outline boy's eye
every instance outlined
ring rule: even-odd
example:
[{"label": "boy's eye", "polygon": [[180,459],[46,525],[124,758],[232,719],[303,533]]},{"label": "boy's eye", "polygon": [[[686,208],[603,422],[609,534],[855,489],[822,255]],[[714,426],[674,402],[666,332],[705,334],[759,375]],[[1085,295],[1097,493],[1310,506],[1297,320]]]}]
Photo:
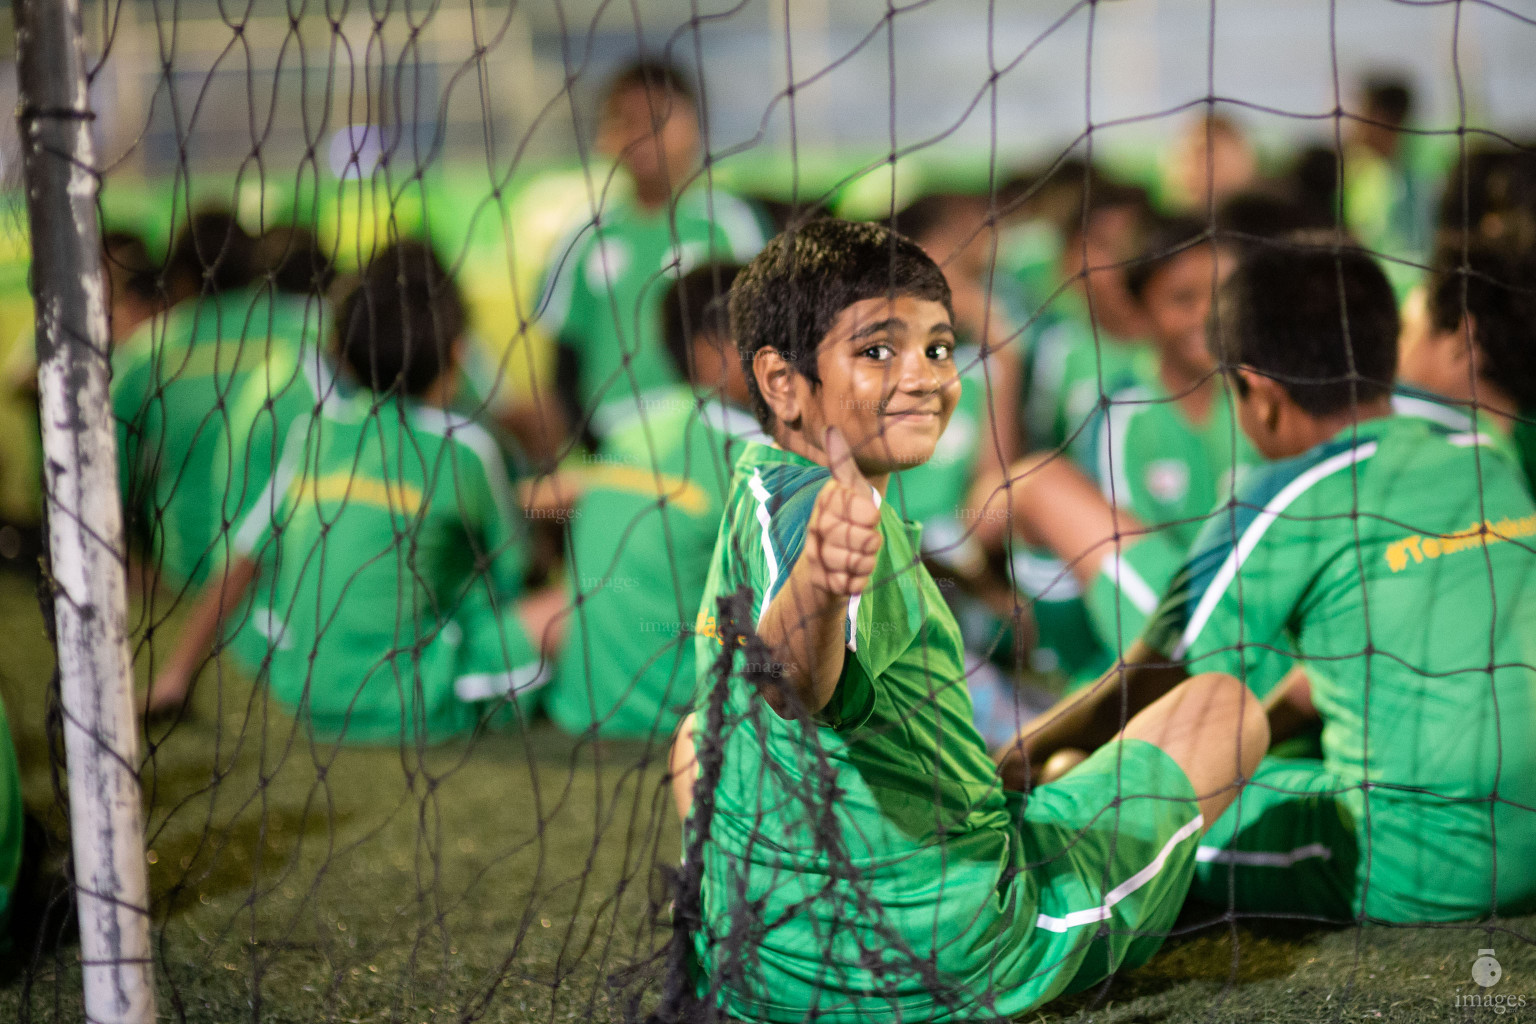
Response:
[{"label": "boy's eye", "polygon": [[929,346],[927,352],[928,358],[935,360],[948,360],[952,358],[953,354],[953,345],[948,342],[937,342]]},{"label": "boy's eye", "polygon": [[861,351],[859,355],[876,360],[885,360],[891,358],[893,354],[892,346],[882,343],[868,346]]}]

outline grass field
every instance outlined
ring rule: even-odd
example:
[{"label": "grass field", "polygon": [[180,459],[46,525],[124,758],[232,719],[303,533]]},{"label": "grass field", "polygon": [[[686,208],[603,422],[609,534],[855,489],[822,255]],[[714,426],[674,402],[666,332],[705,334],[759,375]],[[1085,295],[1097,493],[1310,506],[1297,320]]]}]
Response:
[{"label": "grass field", "polygon": [[[666,935],[659,867],[676,861],[677,833],[654,760],[641,746],[577,744],[541,723],[527,737],[497,736],[429,750],[317,748],[244,680],[200,686],[193,719],[152,733],[145,772],[161,1019],[211,1022],[615,1020],[623,1017],[625,993],[660,973],[650,958]],[[1437,929],[1321,928],[1253,922],[1222,924],[1218,912],[1190,908],[1178,933],[1146,968],[1029,1016],[1028,1020],[1161,1021],[1465,1020],[1536,1017],[1536,918]],[[30,580],[0,571],[0,683],[22,758],[27,805],[42,821],[61,829],[43,723],[51,658]],[[78,948],[52,943],[0,989],[0,1020],[80,1021]],[[1479,948],[1496,948],[1505,979],[1491,992],[1532,1004],[1504,1013],[1456,1005],[1457,996],[1482,995],[1469,974]]]}]

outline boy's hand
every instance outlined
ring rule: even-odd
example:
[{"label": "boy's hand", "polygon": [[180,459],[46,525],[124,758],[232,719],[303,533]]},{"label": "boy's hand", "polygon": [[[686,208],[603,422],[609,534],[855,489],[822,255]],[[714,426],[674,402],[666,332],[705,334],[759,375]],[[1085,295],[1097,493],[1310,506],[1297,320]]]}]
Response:
[{"label": "boy's hand", "polygon": [[874,570],[882,539],[879,529],[879,509],[875,502],[873,489],[858,468],[848,443],[838,427],[828,427],[824,447],[833,476],[817,495],[807,530],[805,553],[812,571],[811,585],[827,593],[847,597],[863,593]]}]

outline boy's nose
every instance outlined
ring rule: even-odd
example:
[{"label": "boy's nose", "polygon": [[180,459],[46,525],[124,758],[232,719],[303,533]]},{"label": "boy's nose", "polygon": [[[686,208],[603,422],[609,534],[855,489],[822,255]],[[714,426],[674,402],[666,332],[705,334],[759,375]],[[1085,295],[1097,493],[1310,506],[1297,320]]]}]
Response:
[{"label": "boy's nose", "polygon": [[900,364],[901,372],[898,381],[898,387],[908,392],[925,393],[937,391],[944,381],[933,361],[928,359],[925,352],[910,353],[902,359]]}]

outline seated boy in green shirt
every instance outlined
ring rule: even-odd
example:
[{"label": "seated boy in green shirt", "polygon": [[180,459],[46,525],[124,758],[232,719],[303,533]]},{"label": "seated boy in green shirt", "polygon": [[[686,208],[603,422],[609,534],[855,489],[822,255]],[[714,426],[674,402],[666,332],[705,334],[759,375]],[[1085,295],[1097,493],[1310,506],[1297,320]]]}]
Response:
[{"label": "seated boy in green shirt", "polygon": [[1455,434],[1477,430],[1514,449],[1527,475],[1536,461],[1530,454],[1530,413],[1536,409],[1536,259],[1510,244],[1452,237],[1441,243],[1435,254],[1420,304],[1411,297],[1405,306],[1399,369],[1399,384],[1392,401],[1397,414],[1423,418]]},{"label": "seated boy in green shirt", "polygon": [[1320,720],[1322,759],[1266,758],[1241,797],[1201,845],[1194,893],[1239,910],[1393,922],[1451,921],[1536,909],[1536,666],[1536,574],[1532,574],[1536,510],[1513,461],[1477,433],[1453,434],[1391,411],[1391,380],[1397,361],[1398,317],[1390,285],[1370,256],[1358,250],[1300,239],[1247,257],[1222,290],[1215,341],[1237,397],[1239,421],[1259,452],[1279,462],[1254,473],[1231,508],[1209,523],[1127,663],[1126,674],[1076,696],[1023,731],[1005,763],[1017,771],[1074,748],[1088,750],[1190,672],[1214,670],[1244,677],[1275,650],[1305,662],[1270,699],[1270,727],[1277,742]]},{"label": "seated boy in green shirt", "polygon": [[263,495],[235,531],[235,557],[209,580],[148,700],[150,711],[180,707],[225,615],[236,607],[259,573],[269,575],[273,625],[268,680],[274,698],[303,717],[317,736],[353,742],[432,742],[468,730],[547,680],[536,638],[553,638],[545,629],[561,601],[520,601],[524,554],[515,497],[500,451],[482,427],[448,411],[456,379],[456,336],[442,307],[452,288],[416,248],[401,244],[378,255],[337,315],[338,358],[363,390],[345,403],[320,403],[313,417],[298,418],[288,427],[281,460]]},{"label": "seated boy in green shirt", "polygon": [[1011,511],[1016,530],[1039,540],[1065,562],[1081,586],[1094,631],[1108,650],[1123,652],[1140,633],[1204,524],[1232,499],[1234,482],[1259,459],[1235,422],[1233,403],[1205,339],[1214,290],[1235,265],[1235,255],[1213,241],[1203,222],[1189,218],[1167,218],[1153,225],[1141,256],[1126,270],[1129,289],[1144,313],[1153,347],[1135,366],[1136,382],[1113,393],[1074,448],[1078,464],[1120,514],[1117,531],[1109,511],[1069,479],[1079,468],[1035,456],[1022,460],[995,489],[990,509]]},{"label": "seated boy in green shirt", "polygon": [[703,592],[735,457],[749,438],[765,439],[745,405],[749,400],[729,328],[725,295],[739,267],[709,263],[690,272],[672,286],[662,304],[664,343],[683,385],[653,393],[643,408],[624,421],[615,421],[590,464],[560,473],[560,482],[537,488],[536,493],[555,492],[558,504],[543,504],[529,513],[569,517],[568,579],[561,590],[568,602],[567,632],[543,703],[552,720],[567,732],[666,742],[692,703],[697,673],[691,628]]},{"label": "seated boy in green shirt", "polygon": [[[920,558],[920,528],[901,520],[885,493],[892,472],[923,462],[939,441],[958,396],[949,293],[942,273],[917,245],[876,225],[820,219],[778,236],[739,276],[731,292],[731,320],[758,418],[775,444],[749,444],[738,460],[699,619],[700,706],[724,714],[718,732],[698,710],[686,720],[672,752],[674,794],[702,846],[701,921],[694,948],[699,993],[733,1018],[760,1020],[965,1020],[1011,1016],[1143,961],[1156,950],[1184,900],[1203,823],[1221,814],[1268,742],[1261,708],[1233,678],[1196,678],[1136,718],[1103,753],[1055,784],[1008,794],[972,721],[959,629]],[[708,670],[735,631],[756,633],[766,656],[733,655],[732,672],[719,679]],[[720,754],[719,776],[693,811],[694,750]],[[751,607],[721,622],[722,610],[744,587]]]}]

